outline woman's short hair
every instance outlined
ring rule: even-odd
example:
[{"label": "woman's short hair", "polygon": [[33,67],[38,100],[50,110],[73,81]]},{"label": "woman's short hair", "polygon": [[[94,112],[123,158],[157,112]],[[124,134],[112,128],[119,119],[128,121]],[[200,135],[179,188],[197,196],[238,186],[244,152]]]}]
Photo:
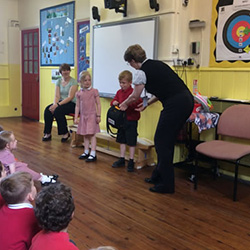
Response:
[{"label": "woman's short hair", "polygon": [[51,231],[58,232],[66,228],[72,219],[72,215],[75,208],[74,201],[71,192],[70,188],[61,183],[56,183],[42,188],[42,190],[38,194],[36,199],[35,214],[40,225],[45,231]]},{"label": "woman's short hair", "polygon": [[126,79],[128,82],[132,82],[132,73],[130,71],[126,70],[122,71],[119,75],[118,80],[121,81],[122,79]]},{"label": "woman's short hair", "polygon": [[63,71],[71,71],[70,65],[65,63],[64,63],[60,65],[59,69],[60,75],[62,72]]},{"label": "woman's short hair", "polygon": [[11,140],[11,138],[10,138],[13,133],[14,132],[8,131],[1,131],[0,134],[0,150],[3,150],[6,146]]},{"label": "woman's short hair", "polygon": [[30,173],[24,172],[16,172],[2,179],[0,183],[0,191],[3,198],[7,204],[16,204],[24,202],[27,196],[31,191],[32,185],[32,177]]},{"label": "woman's short hair", "polygon": [[142,47],[138,44],[134,44],[136,45],[132,45],[128,47],[124,54],[124,60],[128,62],[131,62],[133,60],[136,62],[142,63],[146,58],[146,53]]}]

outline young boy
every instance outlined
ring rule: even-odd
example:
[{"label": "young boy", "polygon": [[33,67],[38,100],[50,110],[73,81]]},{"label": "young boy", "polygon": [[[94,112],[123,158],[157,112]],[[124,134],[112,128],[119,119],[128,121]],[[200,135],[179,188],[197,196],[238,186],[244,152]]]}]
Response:
[{"label": "young boy", "polygon": [[30,246],[32,238],[40,229],[34,213],[33,207],[31,203],[34,199],[36,195],[36,190],[33,182],[32,177],[29,173],[25,172],[17,172],[2,179],[0,183],[0,193],[6,204],[0,208],[0,235],[1,249],[28,250]]},{"label": "young boy", "polygon": [[[116,168],[125,166],[125,159],[126,145],[130,146],[129,147],[129,153],[130,157],[127,168],[127,172],[134,172],[134,160],[135,148],[137,141],[137,135],[138,135],[137,131],[138,121],[140,118],[140,112],[134,110],[142,101],[140,98],[138,101],[130,105],[126,111],[126,117],[125,124],[123,128],[118,130],[116,141],[120,144],[120,156],[119,160],[113,163],[112,168]],[[114,98],[111,102],[111,105],[119,106],[133,91],[133,88],[131,87],[132,81],[132,73],[127,70],[120,72],[119,77],[118,77],[121,89],[117,91],[117,92]]]},{"label": "young boy", "polygon": [[70,188],[60,183],[56,183],[42,188],[42,189],[38,194],[36,200],[35,214],[41,227],[44,229],[40,232],[33,238],[32,243],[30,250],[46,250],[50,249],[57,250],[79,250],[70,240],[67,231],[68,226],[73,217],[74,209],[75,209],[74,202],[71,192]]}]

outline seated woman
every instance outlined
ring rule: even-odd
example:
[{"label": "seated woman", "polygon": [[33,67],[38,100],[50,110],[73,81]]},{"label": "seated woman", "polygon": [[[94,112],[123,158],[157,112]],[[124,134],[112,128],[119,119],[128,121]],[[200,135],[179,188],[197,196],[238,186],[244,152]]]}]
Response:
[{"label": "seated woman", "polygon": [[58,133],[60,135],[62,135],[61,141],[66,142],[70,136],[67,126],[67,121],[65,115],[75,112],[75,104],[76,100],[75,95],[78,88],[78,84],[76,80],[69,75],[71,70],[70,65],[64,63],[59,67],[59,71],[63,78],[57,80],[56,85],[54,102],[45,108],[44,115],[44,121],[45,123],[43,141],[50,141],[52,137],[51,134],[53,119],[55,118],[57,123]]}]

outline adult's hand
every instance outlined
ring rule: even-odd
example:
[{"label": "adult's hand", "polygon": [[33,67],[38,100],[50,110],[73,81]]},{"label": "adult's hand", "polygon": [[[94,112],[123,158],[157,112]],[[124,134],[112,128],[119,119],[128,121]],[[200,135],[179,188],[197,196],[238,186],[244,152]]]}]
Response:
[{"label": "adult's hand", "polygon": [[54,105],[51,105],[49,109],[52,114],[53,114],[55,110],[58,106],[57,104],[52,104]]},{"label": "adult's hand", "polygon": [[143,106],[143,103],[139,103],[141,104],[138,104],[137,108],[135,108],[135,111],[137,111],[141,112],[146,109],[147,106]]},{"label": "adult's hand", "polygon": [[124,102],[119,105],[120,110],[125,111],[128,107],[128,105]]}]

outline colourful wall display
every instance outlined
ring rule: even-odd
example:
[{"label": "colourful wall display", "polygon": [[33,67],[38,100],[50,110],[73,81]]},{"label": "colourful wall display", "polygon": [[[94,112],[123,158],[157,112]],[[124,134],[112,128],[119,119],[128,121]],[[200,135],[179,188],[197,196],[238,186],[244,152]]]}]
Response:
[{"label": "colourful wall display", "polygon": [[41,66],[57,66],[63,63],[67,63],[72,66],[74,65],[74,22],[75,2],[71,2],[55,6],[40,10],[40,51],[41,55],[40,56]]},{"label": "colourful wall display", "polygon": [[89,68],[90,58],[90,22],[88,21],[77,22],[77,54],[78,72],[78,76],[80,72],[88,69]]},{"label": "colourful wall display", "polygon": [[248,63],[250,59],[250,9],[250,2],[243,0],[231,0],[227,1],[215,0],[213,2],[211,37],[211,48],[212,52],[210,60],[210,66],[216,66],[229,67],[233,65],[238,67],[248,67]]}]

